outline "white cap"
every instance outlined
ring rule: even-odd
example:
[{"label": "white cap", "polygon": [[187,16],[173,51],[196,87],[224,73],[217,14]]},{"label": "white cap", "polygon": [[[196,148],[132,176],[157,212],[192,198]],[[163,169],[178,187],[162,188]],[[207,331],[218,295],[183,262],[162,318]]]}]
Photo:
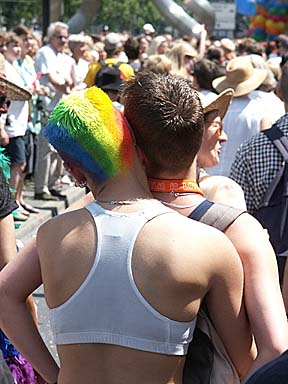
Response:
[{"label": "white cap", "polygon": [[143,29],[146,34],[151,34],[155,33],[155,29],[152,24],[148,23],[146,23],[145,25],[144,23]]}]

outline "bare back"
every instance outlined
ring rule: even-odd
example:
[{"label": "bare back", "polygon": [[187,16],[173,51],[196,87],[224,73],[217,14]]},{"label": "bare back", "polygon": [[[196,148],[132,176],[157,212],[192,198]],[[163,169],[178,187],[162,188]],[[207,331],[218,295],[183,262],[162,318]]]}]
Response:
[{"label": "bare back", "polygon": [[[176,214],[156,217],[144,226],[136,240],[132,256],[132,271],[135,284],[147,302],[160,314],[178,322],[188,322],[196,317],[202,299],[206,295],[210,312],[217,329],[240,374],[244,374],[250,366],[251,360],[250,350],[251,344],[251,336],[247,320],[242,306],[243,278],[241,265],[233,247],[224,235],[215,230]],[[88,384],[97,382],[105,384],[166,383],[177,384],[182,382],[182,375],[184,356],[179,356],[147,352],[109,344],[82,344],[57,345],[61,366],[58,383],[63,384],[84,382]],[[97,248],[97,231],[89,214],[84,208],[77,211],[66,213],[45,224],[40,230],[38,236],[38,246],[46,299],[49,307],[56,307],[67,301],[78,289],[87,276],[93,264]],[[133,209],[140,209],[139,205]]]}]

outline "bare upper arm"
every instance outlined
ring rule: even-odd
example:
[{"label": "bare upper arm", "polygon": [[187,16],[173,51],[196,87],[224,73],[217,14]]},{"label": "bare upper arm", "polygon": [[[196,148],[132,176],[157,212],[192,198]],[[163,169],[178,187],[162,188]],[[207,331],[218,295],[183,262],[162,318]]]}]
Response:
[{"label": "bare upper arm", "polygon": [[256,219],[248,213],[242,213],[225,231],[225,233],[232,242],[236,249],[240,257],[245,269],[247,264],[256,266],[259,271],[261,267],[269,264],[269,268],[275,272],[277,268],[276,260],[274,251],[270,242],[268,233]]},{"label": "bare upper arm", "polygon": [[32,238],[18,254],[13,260],[11,260],[1,272],[0,286],[1,292],[0,296],[5,294],[7,298],[12,297],[18,301],[23,301],[41,285],[42,279],[40,265],[37,251],[35,245],[35,238]]},{"label": "bare upper arm", "polygon": [[14,223],[12,214],[10,214],[3,218],[0,218],[0,270],[10,261],[16,256],[16,241],[15,236]]},{"label": "bare upper arm", "polygon": [[253,341],[250,326],[246,312],[244,302],[244,275],[241,263],[238,254],[233,246],[226,237],[219,238],[214,240],[214,244],[215,250],[213,256],[217,261],[213,264],[213,268],[211,271],[210,288],[206,297],[210,316],[218,333],[224,344],[229,355],[240,375],[241,376],[245,375],[249,369],[253,359],[251,352]]}]

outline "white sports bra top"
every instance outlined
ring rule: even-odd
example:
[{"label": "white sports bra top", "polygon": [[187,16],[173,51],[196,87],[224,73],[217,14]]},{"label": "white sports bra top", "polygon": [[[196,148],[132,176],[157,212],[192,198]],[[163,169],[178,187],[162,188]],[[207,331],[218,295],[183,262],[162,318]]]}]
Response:
[{"label": "white sports bra top", "polygon": [[190,322],[180,322],[169,319],[158,312],[147,302],[138,289],[133,278],[131,266],[131,257],[136,238],[144,225],[155,217],[164,214],[178,214],[163,206],[159,205],[157,210],[146,209],[140,212],[126,213],[116,213],[105,209],[94,202],[85,207],[94,219],[97,230],[98,245],[95,260],[89,273],[79,288],[66,302],[59,306],[49,310],[52,330],[56,344],[95,343],[104,343],[118,345],[140,350],[171,355],[185,355],[192,339],[195,326],[196,318]]}]

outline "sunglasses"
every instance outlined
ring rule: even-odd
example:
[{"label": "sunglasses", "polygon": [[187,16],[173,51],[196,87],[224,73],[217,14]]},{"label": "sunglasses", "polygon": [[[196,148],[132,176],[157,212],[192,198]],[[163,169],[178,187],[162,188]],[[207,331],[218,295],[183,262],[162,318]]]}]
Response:
[{"label": "sunglasses", "polygon": [[66,40],[69,38],[67,36],[59,35],[53,35],[54,37],[60,40]]},{"label": "sunglasses", "polygon": [[223,131],[223,122],[221,121],[205,121],[205,123],[209,128],[213,128],[215,129],[215,133],[219,136],[221,136],[221,135]]}]

